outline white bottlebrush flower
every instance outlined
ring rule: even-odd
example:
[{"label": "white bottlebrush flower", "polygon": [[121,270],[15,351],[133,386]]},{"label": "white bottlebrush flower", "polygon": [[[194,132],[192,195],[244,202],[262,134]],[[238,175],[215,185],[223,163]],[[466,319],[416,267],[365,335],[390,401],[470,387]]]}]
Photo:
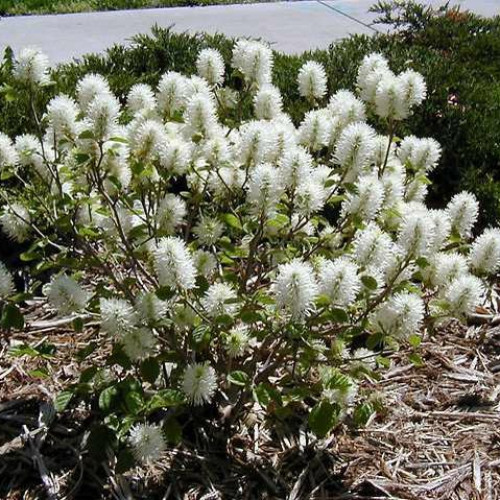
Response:
[{"label": "white bottlebrush flower", "polygon": [[216,136],[211,139],[206,141],[202,149],[202,157],[211,165],[217,167],[221,165],[226,164],[231,161],[231,152],[229,141],[224,137]]},{"label": "white bottlebrush flower", "polygon": [[358,269],[355,263],[344,257],[340,257],[332,261],[326,261],[322,262],[319,268],[318,273],[319,293],[329,297],[333,304],[342,307],[351,305],[354,301],[361,288],[361,282],[357,273]]},{"label": "white bottlebrush flower", "polygon": [[300,95],[310,100],[319,100],[323,98],[327,91],[327,78],[325,70],[322,64],[314,61],[308,61],[300,68],[297,81]]},{"label": "white bottlebrush flower", "polygon": [[153,119],[139,119],[128,128],[129,147],[132,155],[144,162],[155,160],[158,156],[160,148],[167,142],[165,130],[162,123]]},{"label": "white bottlebrush flower", "polygon": [[18,153],[11,140],[6,134],[0,132],[0,170],[7,166],[14,166],[18,162],[19,158]]},{"label": "white bottlebrush flower", "polygon": [[448,213],[444,210],[433,209],[426,211],[429,217],[433,224],[433,238],[431,246],[431,251],[439,251],[445,244],[451,232],[451,222],[449,218]]},{"label": "white bottlebrush flower", "polygon": [[418,177],[416,177],[406,184],[404,195],[404,200],[408,203],[416,203],[423,204],[428,191],[428,184]]},{"label": "white bottlebrush flower", "polygon": [[269,216],[273,213],[276,205],[281,197],[282,191],[282,186],[279,174],[279,170],[272,165],[265,163],[257,165],[251,172],[247,188],[247,200],[258,215],[263,214]]},{"label": "white bottlebrush flower", "polygon": [[406,117],[405,112],[406,111],[403,106],[397,77],[391,72],[385,72],[380,79],[376,88],[374,101],[376,113],[381,117],[398,120],[404,119]]},{"label": "white bottlebrush flower", "polygon": [[367,367],[372,370],[376,368],[377,361],[376,360],[376,353],[368,349],[364,348],[357,348],[353,353],[351,357],[352,362],[356,365],[361,366]]},{"label": "white bottlebrush flower", "polygon": [[484,287],[480,279],[474,276],[469,275],[465,275],[455,279],[448,285],[444,291],[444,298],[448,303],[450,314],[459,316],[466,315],[473,313],[476,306],[480,305],[484,292]]},{"label": "white bottlebrush flower", "polygon": [[264,85],[256,93],[253,100],[254,110],[256,118],[260,120],[271,120],[278,116],[282,111],[283,104],[281,95],[279,89],[272,85]]},{"label": "white bottlebrush flower", "polygon": [[417,332],[419,329],[424,317],[424,304],[421,298],[416,294],[405,292],[399,292],[390,297],[388,301],[382,304],[373,314],[371,320],[375,330],[387,335],[398,337],[406,337]]},{"label": "white bottlebrush flower", "polygon": [[193,258],[196,270],[198,274],[207,278],[214,272],[217,266],[217,261],[214,255],[207,251],[202,250],[198,250],[193,253]]},{"label": "white bottlebrush flower", "polygon": [[375,146],[372,159],[374,163],[378,168],[382,167],[387,159],[386,167],[391,168],[398,167],[399,163],[397,160],[395,155],[396,151],[396,147],[394,142],[392,142],[389,148],[389,141],[390,137],[383,135],[377,135],[375,142]]},{"label": "white bottlebrush flower", "polygon": [[0,299],[6,299],[15,293],[15,289],[13,277],[3,262],[0,261]]},{"label": "white bottlebrush flower", "polygon": [[171,234],[175,232],[176,228],[182,224],[186,215],[186,204],[184,200],[175,194],[169,193],[160,201],[156,215],[156,221],[159,228],[167,233]]},{"label": "white bottlebrush flower", "polygon": [[364,176],[359,178],[356,183],[357,193],[349,193],[346,199],[342,204],[342,214],[356,216],[360,217],[363,221],[368,222],[372,221],[377,215],[381,208],[384,200],[384,188],[382,184],[376,176]]},{"label": "white bottlebrush flower", "polygon": [[89,298],[89,295],[73,278],[63,274],[52,279],[46,290],[46,295],[51,305],[57,310],[59,314],[67,314],[81,311],[85,308]]},{"label": "white bottlebrush flower", "polygon": [[239,158],[242,164],[247,165],[253,164],[254,165],[265,161],[267,153],[270,148],[270,142],[267,130],[263,123],[258,121],[250,121],[245,123],[240,127]]},{"label": "white bottlebrush flower", "polygon": [[188,99],[198,94],[202,94],[209,99],[215,99],[212,89],[207,81],[203,78],[196,75],[191,75],[186,81],[187,89],[187,93]]},{"label": "white bottlebrush flower", "polygon": [[[15,148],[17,155],[17,159],[22,166],[34,166],[38,172],[43,168],[43,161],[41,144],[38,138],[31,134],[22,134],[24,135],[17,136],[15,142]],[[13,156],[5,163],[3,147],[0,146],[0,168],[8,163],[13,164],[14,156]]]},{"label": "white bottlebrush flower", "polygon": [[217,122],[216,108],[213,100],[204,94],[196,94],[188,100],[184,114],[184,119],[186,126],[186,132],[189,137],[200,135],[206,138],[212,137],[217,129],[218,121]]},{"label": "white bottlebrush flower", "polygon": [[12,203],[10,207],[6,207],[4,212],[0,217],[0,225],[4,233],[11,239],[18,242],[23,242],[27,240],[31,231],[30,220],[30,216],[28,211],[25,207],[18,203]]},{"label": "white bottlebrush flower", "polygon": [[429,271],[430,280],[433,285],[440,287],[448,286],[450,282],[464,275],[468,274],[468,266],[466,257],[455,252],[444,253],[443,251],[434,255]]},{"label": "white bottlebrush flower", "polygon": [[224,337],[224,348],[230,358],[235,358],[243,356],[243,355],[248,348],[250,344],[250,337],[248,333],[248,328],[244,325],[238,325],[230,330],[228,334]]},{"label": "white bottlebrush flower", "polygon": [[133,308],[126,300],[114,298],[100,298],[101,327],[104,331],[112,335],[119,337],[134,329],[137,322],[137,315]]},{"label": "white bottlebrush flower", "polygon": [[364,122],[366,118],[365,104],[351,92],[347,90],[340,90],[331,96],[328,106],[328,110],[332,113],[332,115],[339,118],[340,122],[343,127],[355,122]]},{"label": "white bottlebrush flower", "polygon": [[14,61],[13,72],[13,76],[20,81],[34,85],[43,85],[49,83],[49,62],[48,57],[37,48],[28,47],[21,50],[19,54]]},{"label": "white bottlebrush flower", "polygon": [[89,105],[87,111],[87,118],[86,122],[90,128],[96,140],[106,140],[113,136],[117,127],[120,110],[120,105],[118,101],[113,95],[102,94],[96,96]]},{"label": "white bottlebrush flower", "polygon": [[427,93],[427,87],[423,75],[410,69],[399,74],[397,78],[401,104],[400,114],[403,118],[407,116],[413,107],[421,104],[426,97]]},{"label": "white bottlebrush flower", "polygon": [[166,443],[163,436],[161,428],[159,426],[146,424],[137,424],[130,429],[130,443],[132,447],[132,451],[134,456],[137,461],[146,463],[155,461],[161,458],[162,455],[166,448]]},{"label": "white bottlebrush flower", "polygon": [[160,299],[157,296],[154,292],[149,292],[141,295],[138,299],[135,306],[140,319],[145,325],[151,325],[159,322],[166,317],[169,306],[167,302]]},{"label": "white bottlebrush flower", "polygon": [[87,74],[77,83],[77,99],[81,109],[85,112],[87,111],[89,106],[95,97],[104,95],[111,96],[112,94],[107,80],[99,74]]},{"label": "white bottlebrush flower", "polygon": [[196,273],[192,257],[184,241],[176,237],[167,237],[159,240],[159,242],[154,246],[152,251],[154,260],[154,266],[160,285],[187,290],[195,287],[195,281]]},{"label": "white bottlebrush flower", "polygon": [[383,206],[387,208],[397,207],[396,206],[403,202],[403,198],[405,177],[404,170],[400,166],[395,168],[390,168],[385,171],[380,180],[382,185],[384,201]]},{"label": "white bottlebrush flower", "polygon": [[438,163],[441,155],[441,146],[437,141],[431,138],[419,138],[411,135],[404,138],[397,151],[397,154],[402,163],[406,164],[412,169],[416,171],[422,171],[427,172],[434,169]]},{"label": "white bottlebrush flower", "polygon": [[351,174],[346,176],[346,180],[352,182],[358,174],[367,164],[372,157],[376,143],[376,134],[372,127],[364,123],[353,123],[346,127],[339,138],[335,152],[334,160]]},{"label": "white bottlebrush flower", "polygon": [[197,405],[201,405],[211,402],[217,389],[217,379],[215,370],[207,363],[195,363],[197,364],[188,365],[185,370],[182,379],[182,390],[192,404]]},{"label": "white bottlebrush flower", "polygon": [[366,102],[372,102],[375,95],[377,85],[383,75],[389,71],[388,61],[381,54],[373,53],[364,57],[362,62],[358,69],[357,82],[357,86],[360,92],[361,98]]},{"label": "white bottlebrush flower", "polygon": [[224,61],[220,52],[214,49],[208,48],[200,51],[196,63],[197,71],[199,76],[204,78],[210,85],[214,86],[223,84],[225,69]]},{"label": "white bottlebrush flower", "polygon": [[329,136],[328,137],[329,127],[329,119],[326,113],[322,110],[315,110],[307,112],[298,129],[299,143],[312,151],[319,151],[328,144]]},{"label": "white bottlebrush flower", "polygon": [[403,219],[398,235],[398,245],[405,250],[407,256],[413,258],[417,258],[428,255],[432,247],[434,239],[434,226],[427,212],[419,212],[406,215]]},{"label": "white bottlebrush flower", "polygon": [[297,213],[308,217],[322,209],[328,194],[323,184],[317,181],[312,175],[302,181],[299,185],[296,191],[296,195]]},{"label": "white bottlebrush flower", "polygon": [[215,283],[208,288],[201,300],[201,304],[209,316],[213,318],[223,315],[227,315],[232,316],[237,311],[237,305],[235,302],[237,295],[234,289],[229,285],[222,283]]},{"label": "white bottlebrush flower", "polygon": [[475,240],[472,246],[469,257],[471,267],[475,272],[489,274],[494,274],[500,269],[500,228],[488,228]]},{"label": "white bottlebrush flower", "polygon": [[387,263],[390,250],[392,247],[392,240],[386,233],[382,231],[378,225],[372,222],[367,225],[364,229],[356,233],[353,244],[354,250],[353,257],[358,266],[362,268],[370,267],[379,268],[383,268]]},{"label": "white bottlebrush flower", "polygon": [[314,301],[318,293],[318,286],[315,279],[313,269],[311,265],[296,259],[289,263],[281,264],[278,268],[278,273],[276,278],[272,287],[278,309],[285,309],[290,312],[292,319],[297,320],[301,320],[314,306]]},{"label": "white bottlebrush flower", "polygon": [[146,328],[138,328],[127,332],[123,336],[120,340],[120,342],[126,355],[133,361],[138,361],[149,357],[153,354],[156,343],[156,338],[150,330]]},{"label": "white bottlebrush flower", "polygon": [[224,230],[224,226],[217,218],[213,217],[205,216],[201,216],[199,222],[193,227],[193,232],[197,237],[200,244],[208,246],[215,245],[222,236]]},{"label": "white bottlebrush flower", "polygon": [[452,229],[457,232],[460,237],[465,238],[469,238],[471,235],[472,229],[478,217],[479,209],[479,205],[476,198],[473,194],[466,192],[462,192],[452,197],[447,207],[447,211],[451,221]]},{"label": "white bottlebrush flower", "polygon": [[280,171],[282,179],[284,185],[293,189],[297,187],[301,183],[303,179],[309,176],[312,170],[313,162],[312,157],[304,148],[297,146],[286,149],[280,162]]},{"label": "white bottlebrush flower", "polygon": [[127,106],[130,112],[135,115],[136,114],[144,115],[153,112],[157,105],[155,96],[152,88],[148,85],[139,83],[132,86],[127,96]]},{"label": "white bottlebrush flower", "polygon": [[248,84],[255,83],[259,86],[271,83],[271,77],[273,61],[273,55],[271,49],[267,46],[260,42],[245,40],[238,40],[233,48],[232,61],[232,67],[241,72]]},{"label": "white bottlebrush flower", "polygon": [[182,111],[186,103],[187,97],[187,79],[182,75],[173,71],[169,71],[162,76],[158,85],[157,97],[158,107],[160,112],[163,116],[170,117],[176,112]]},{"label": "white bottlebrush flower", "polygon": [[186,142],[180,139],[170,139],[159,148],[159,152],[160,164],[169,172],[180,175],[186,172],[188,166],[191,159],[191,152],[190,145]]},{"label": "white bottlebrush flower", "polygon": [[60,139],[61,137],[76,138],[78,131],[78,124],[77,120],[79,111],[77,104],[73,99],[65,95],[61,94],[53,98],[49,103],[47,107],[47,119],[53,133]]}]

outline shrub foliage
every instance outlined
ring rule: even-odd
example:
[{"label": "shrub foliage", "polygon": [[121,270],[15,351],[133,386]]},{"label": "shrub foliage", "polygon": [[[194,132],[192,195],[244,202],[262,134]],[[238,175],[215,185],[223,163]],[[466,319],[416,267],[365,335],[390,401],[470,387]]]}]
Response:
[{"label": "shrub foliage", "polygon": [[[246,423],[250,413],[269,420],[288,419],[323,439],[342,419],[362,426],[381,404],[375,396],[357,389],[360,379],[375,376],[387,363],[384,353],[408,342],[417,347],[422,327],[428,331],[449,318],[463,319],[488,298],[491,282],[500,265],[500,230],[490,228],[474,241],[471,233],[478,216],[478,200],[466,191],[455,195],[445,209],[431,210],[424,203],[430,178],[441,157],[441,146],[433,138],[401,134],[429,92],[422,76],[409,68],[395,74],[382,54],[364,56],[356,75],[356,93],[346,90],[329,93],[327,71],[316,59],[297,66],[294,83],[273,64],[273,52],[260,42],[238,41],[232,48],[226,43],[224,53],[206,48],[172,64],[197,70],[193,77],[171,70],[162,74],[154,88],[142,82],[117,98],[104,76],[90,73],[67,85],[75,99],[62,93],[46,102],[53,80],[47,61],[43,54],[29,48],[4,64],[9,83],[3,90],[8,104],[21,103],[32,117],[18,137],[0,136],[2,231],[14,241],[28,246],[20,258],[31,265],[28,288],[19,293],[6,266],[0,266],[3,329],[23,328],[22,301],[42,291],[54,312],[70,320],[78,332],[89,322],[100,325],[95,338],[78,356],[91,366],[82,372],[80,381],[56,397],[57,410],[83,402],[91,405],[112,438],[102,445],[142,463],[160,459],[169,441],[180,441],[184,433],[224,424],[227,436]],[[91,363],[94,348],[110,346],[105,366]],[[287,78],[286,98],[274,83]],[[302,117],[295,126],[288,109]],[[113,57],[100,63],[118,60],[120,48]]]}]

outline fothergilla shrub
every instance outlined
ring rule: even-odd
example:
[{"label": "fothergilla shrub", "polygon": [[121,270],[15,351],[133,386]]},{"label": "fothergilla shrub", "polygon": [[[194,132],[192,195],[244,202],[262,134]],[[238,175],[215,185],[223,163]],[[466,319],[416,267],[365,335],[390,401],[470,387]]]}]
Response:
[{"label": "fothergilla shrub", "polygon": [[[197,77],[167,71],[155,89],[145,84],[134,85],[122,106],[102,76],[90,73],[78,82],[75,100],[63,94],[52,99],[45,110],[36,109],[38,87],[51,84],[46,58],[34,49],[21,52],[11,68],[15,85],[10,91],[28,94],[38,131],[35,135],[0,136],[1,200],[1,232],[27,247],[21,258],[30,264],[32,277],[27,290],[17,290],[6,266],[0,266],[0,291],[3,328],[23,327],[21,300],[41,291],[56,314],[71,319],[76,330],[99,324],[98,338],[80,357],[92,364],[92,349],[108,344],[108,361],[85,369],[80,383],[68,388],[56,401],[57,409],[93,398],[105,424],[116,432],[115,447],[129,448],[137,461],[154,461],[166,448],[166,436],[177,436],[187,415],[198,425],[224,420],[237,429],[257,407],[263,419],[295,415],[318,437],[325,437],[341,420],[361,425],[377,410],[377,397],[362,390],[362,380],[387,367],[386,353],[407,342],[417,346],[420,334],[451,318],[462,320],[489,299],[489,289],[500,264],[500,230],[490,228],[473,241],[472,230],[480,209],[474,196],[465,192],[456,195],[446,208],[429,210],[425,204],[429,172],[438,166],[441,146],[430,137],[398,137],[399,126],[427,96],[423,77],[410,69],[395,75],[381,54],[367,55],[359,68],[356,91],[342,90],[329,97],[324,68],[317,62],[305,62],[298,75],[298,90],[309,110],[298,127],[293,126],[273,81],[273,55],[268,47],[255,41],[238,41],[233,48],[231,81],[238,81],[237,89],[224,86],[227,76],[222,56],[214,49],[203,49],[197,59]],[[252,105],[254,118],[242,120],[242,107]],[[377,131],[367,121],[374,117],[387,128]],[[51,276],[44,285],[39,277],[42,272]]]}]

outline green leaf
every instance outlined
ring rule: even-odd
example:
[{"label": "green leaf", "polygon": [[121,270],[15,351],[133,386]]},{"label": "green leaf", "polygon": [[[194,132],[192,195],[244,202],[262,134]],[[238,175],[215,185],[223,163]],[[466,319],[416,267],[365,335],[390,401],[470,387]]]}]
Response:
[{"label": "green leaf", "polygon": [[365,275],[361,277],[361,280],[364,286],[370,290],[376,290],[378,286],[376,279],[371,276]]},{"label": "green leaf", "polygon": [[140,365],[140,371],[141,375],[147,382],[154,383],[160,374],[160,366],[158,362],[155,358],[148,358],[143,361]]},{"label": "green leaf", "polygon": [[24,327],[24,318],[19,308],[12,304],[7,304],[4,308],[2,312],[2,316],[0,324],[4,329],[9,330],[12,328],[20,330]]},{"label": "green leaf", "polygon": [[39,368],[32,370],[28,371],[28,373],[31,377],[45,379],[49,377],[49,373],[47,369],[42,367],[43,368]]},{"label": "green leaf", "polygon": [[127,139],[120,137],[110,137],[112,138],[108,139],[109,141],[114,142],[125,144],[128,144],[129,141]]},{"label": "green leaf", "polygon": [[353,416],[353,420],[356,426],[362,426],[366,425],[372,414],[374,413],[374,409],[372,405],[368,403],[364,403],[359,405],[354,409]]},{"label": "green leaf", "polygon": [[39,253],[35,251],[27,251],[20,254],[20,258],[23,262],[27,262],[39,259],[41,257],[40,253]]},{"label": "green leaf", "polygon": [[108,426],[98,424],[91,428],[87,442],[86,447],[90,455],[94,460],[99,461],[106,459],[107,455],[107,450],[115,445],[117,438],[116,432]]},{"label": "green leaf", "polygon": [[411,353],[408,357],[414,366],[419,367],[423,366],[424,364],[424,362],[420,355],[419,355],[415,353]]},{"label": "green leaf", "polygon": [[211,337],[210,328],[209,326],[205,324],[201,324],[193,330],[192,335],[192,336],[194,343],[199,345],[201,344],[205,344],[209,342],[210,342]]},{"label": "green leaf", "polygon": [[319,439],[324,437],[333,429],[337,422],[338,418],[338,409],[331,403],[327,401],[320,401],[311,411],[309,417],[309,426]]},{"label": "green leaf", "polygon": [[421,338],[419,335],[413,334],[414,335],[410,335],[410,336],[408,339],[409,342],[412,347],[417,348],[421,343]]},{"label": "green leaf", "polygon": [[228,376],[228,380],[230,383],[235,385],[244,387],[245,386],[249,383],[250,379],[248,375],[245,372],[241,371],[232,371]]},{"label": "green leaf", "polygon": [[175,295],[175,290],[169,287],[165,287],[158,288],[155,292],[156,296],[161,300],[167,300],[171,298]]},{"label": "green leaf", "polygon": [[172,389],[165,389],[155,393],[147,405],[147,411],[152,412],[158,409],[162,408],[171,407],[175,407],[180,406],[185,403],[185,397],[183,393],[178,390]]},{"label": "green leaf", "polygon": [[134,390],[128,390],[125,395],[125,402],[127,409],[127,413],[130,414],[135,415],[143,408],[144,404],[142,396],[140,393]]},{"label": "green leaf", "polygon": [[59,393],[58,393],[55,399],[54,403],[54,407],[57,412],[61,412],[65,410],[71,400],[73,396],[73,392],[68,390],[66,390]]},{"label": "green leaf", "polygon": [[117,460],[115,468],[115,472],[119,474],[123,474],[129,470],[136,465],[136,461],[131,449],[127,448],[122,448],[124,449],[120,450],[117,456]]},{"label": "green leaf", "polygon": [[424,257],[420,257],[416,260],[416,264],[421,268],[425,268],[429,266],[430,264],[428,260]]},{"label": "green leaf", "polygon": [[346,323],[349,321],[349,317],[346,311],[342,309],[338,308],[331,308],[333,309],[329,310],[329,314],[331,318],[334,322],[341,323]]},{"label": "green leaf", "polygon": [[76,356],[79,361],[83,361],[85,359],[91,354],[94,352],[97,347],[97,343],[95,342],[90,342],[90,343],[81,349],[77,352]]},{"label": "green leaf", "polygon": [[82,332],[83,330],[84,323],[82,318],[81,317],[77,317],[72,321],[72,325],[75,332]]},{"label": "green leaf", "polygon": [[100,393],[99,398],[99,407],[103,412],[108,413],[110,412],[115,402],[118,395],[118,389],[114,386],[110,386],[105,389]]},{"label": "green leaf", "polygon": [[271,402],[273,402],[280,406],[282,405],[282,398],[280,393],[276,389],[272,387],[267,384],[262,383],[257,386],[253,389],[253,396],[256,402],[257,402],[264,407],[268,407]]},{"label": "green leaf", "polygon": [[24,355],[27,355],[32,357],[36,357],[40,354],[37,350],[26,344],[22,344],[18,345],[15,345],[9,349],[8,354],[11,356],[16,357],[20,357]]},{"label": "green leaf", "polygon": [[239,219],[234,215],[230,213],[222,214],[222,218],[225,223],[230,227],[234,229],[236,229],[240,231],[244,229],[243,228]]},{"label": "green leaf", "polygon": [[83,132],[79,134],[79,139],[94,139],[94,135],[92,131],[90,130],[84,130]]}]

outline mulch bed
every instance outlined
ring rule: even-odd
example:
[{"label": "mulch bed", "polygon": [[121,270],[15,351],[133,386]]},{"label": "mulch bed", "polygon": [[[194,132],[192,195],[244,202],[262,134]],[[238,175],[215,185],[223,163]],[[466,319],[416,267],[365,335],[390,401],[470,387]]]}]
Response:
[{"label": "mulch bed", "polygon": [[[391,356],[392,367],[382,372],[380,379],[364,382],[363,387],[379,394],[387,411],[372,418],[364,428],[356,430],[344,423],[325,441],[312,443],[306,429],[293,433],[284,426],[269,426],[257,412],[248,426],[228,439],[222,427],[211,429],[167,452],[165,460],[153,467],[133,469],[122,475],[115,472],[112,458],[106,466],[88,464],[84,449],[86,424],[91,416],[83,405],[57,416],[48,402],[69,384],[78,380],[81,368],[74,359],[77,352],[95,338],[97,331],[92,326],[77,334],[67,325],[54,323],[43,303],[33,305],[26,331],[0,334],[0,498],[12,499],[73,498],[108,498],[257,499],[404,499],[419,500],[434,499],[491,500],[500,498],[500,326],[495,326],[496,318],[487,324],[466,327],[457,323],[451,323],[439,329],[431,338],[425,337],[418,351],[424,362],[420,367],[408,360],[414,349],[407,347]],[[12,357],[8,350],[20,343],[36,346],[44,343],[57,346],[52,358]],[[93,362],[104,362],[107,345],[93,355]]]}]

